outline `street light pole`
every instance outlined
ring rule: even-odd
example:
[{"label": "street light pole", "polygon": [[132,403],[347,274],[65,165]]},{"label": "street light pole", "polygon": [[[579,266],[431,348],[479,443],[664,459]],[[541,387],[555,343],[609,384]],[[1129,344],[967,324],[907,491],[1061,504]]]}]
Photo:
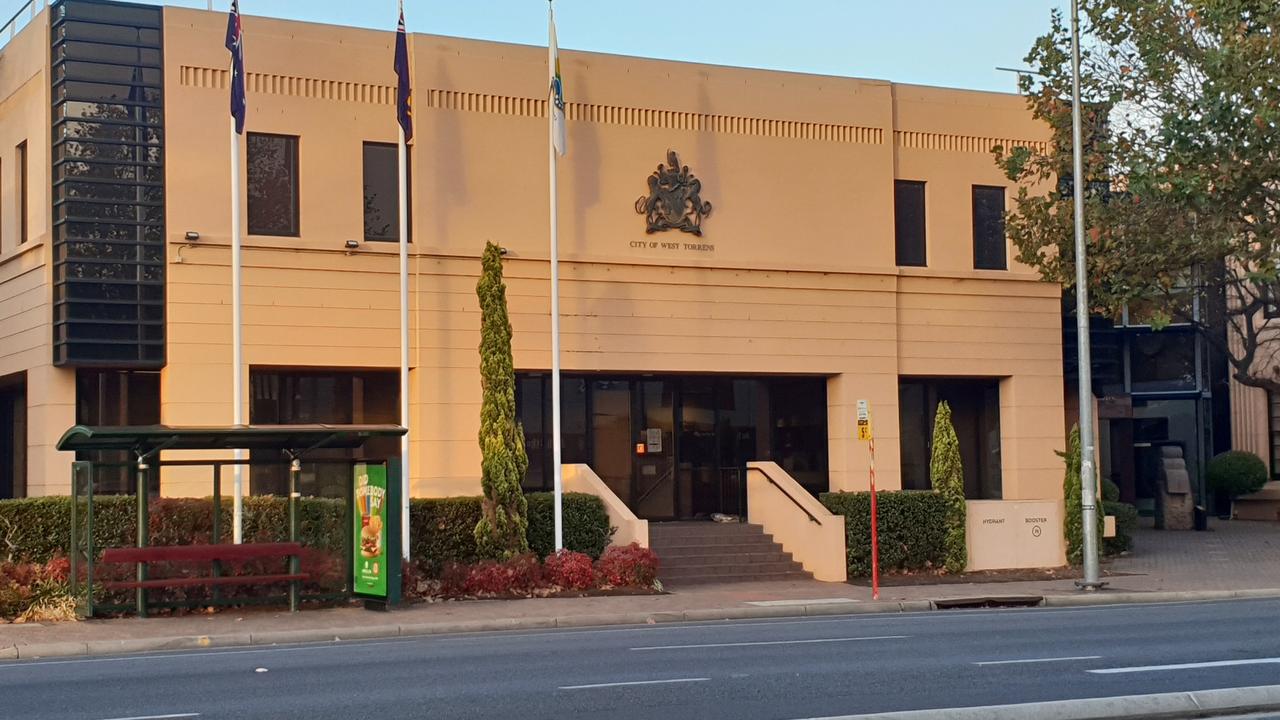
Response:
[{"label": "street light pole", "polygon": [[1079,402],[1079,428],[1081,439],[1081,482],[1084,578],[1076,584],[1085,591],[1097,590],[1104,585],[1099,578],[1096,491],[1096,476],[1094,464],[1094,442],[1088,290],[1088,280],[1084,231],[1084,186],[1082,148],[1082,117],[1080,77],[1079,1],[1071,0],[1072,84],[1073,189],[1076,284],[1077,355]]}]

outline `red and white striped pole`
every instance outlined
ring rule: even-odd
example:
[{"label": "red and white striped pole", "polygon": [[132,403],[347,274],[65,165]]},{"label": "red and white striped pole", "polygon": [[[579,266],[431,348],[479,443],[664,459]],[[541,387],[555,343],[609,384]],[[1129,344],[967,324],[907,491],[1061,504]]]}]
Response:
[{"label": "red and white striped pole", "polygon": [[872,437],[869,441],[870,459],[870,466],[869,479],[871,516],[870,520],[871,544],[872,583],[872,600],[878,600],[879,596],[878,538],[877,502],[874,441]]}]

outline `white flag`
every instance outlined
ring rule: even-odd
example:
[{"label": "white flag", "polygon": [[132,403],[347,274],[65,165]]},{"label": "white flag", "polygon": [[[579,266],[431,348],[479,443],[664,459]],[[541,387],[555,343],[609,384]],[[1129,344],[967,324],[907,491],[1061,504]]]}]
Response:
[{"label": "white flag", "polygon": [[567,151],[567,145],[563,88],[559,61],[553,12],[549,9],[549,68],[550,78],[549,93],[550,119],[552,126],[552,141],[557,154],[564,156]]}]

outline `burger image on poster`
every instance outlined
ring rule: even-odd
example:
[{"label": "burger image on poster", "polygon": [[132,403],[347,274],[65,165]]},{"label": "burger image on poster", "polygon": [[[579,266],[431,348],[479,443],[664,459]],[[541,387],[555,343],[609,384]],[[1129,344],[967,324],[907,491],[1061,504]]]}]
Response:
[{"label": "burger image on poster", "polygon": [[382,520],[379,515],[372,515],[369,519],[368,524],[364,525],[361,532],[361,553],[364,558],[373,558],[378,557],[381,553],[381,540]]}]

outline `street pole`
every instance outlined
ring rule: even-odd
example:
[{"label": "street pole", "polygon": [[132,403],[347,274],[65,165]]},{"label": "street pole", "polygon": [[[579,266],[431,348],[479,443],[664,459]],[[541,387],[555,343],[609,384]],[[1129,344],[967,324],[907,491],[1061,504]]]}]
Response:
[{"label": "street pole", "polygon": [[1079,15],[1078,0],[1072,0],[1071,16],[1072,78],[1073,193],[1076,276],[1076,301],[1079,428],[1081,439],[1081,482],[1084,579],[1076,583],[1082,590],[1091,591],[1103,586],[1099,579],[1096,492],[1094,459],[1093,398],[1091,387],[1091,362],[1089,326],[1088,279],[1084,230],[1084,185],[1082,152]]}]

